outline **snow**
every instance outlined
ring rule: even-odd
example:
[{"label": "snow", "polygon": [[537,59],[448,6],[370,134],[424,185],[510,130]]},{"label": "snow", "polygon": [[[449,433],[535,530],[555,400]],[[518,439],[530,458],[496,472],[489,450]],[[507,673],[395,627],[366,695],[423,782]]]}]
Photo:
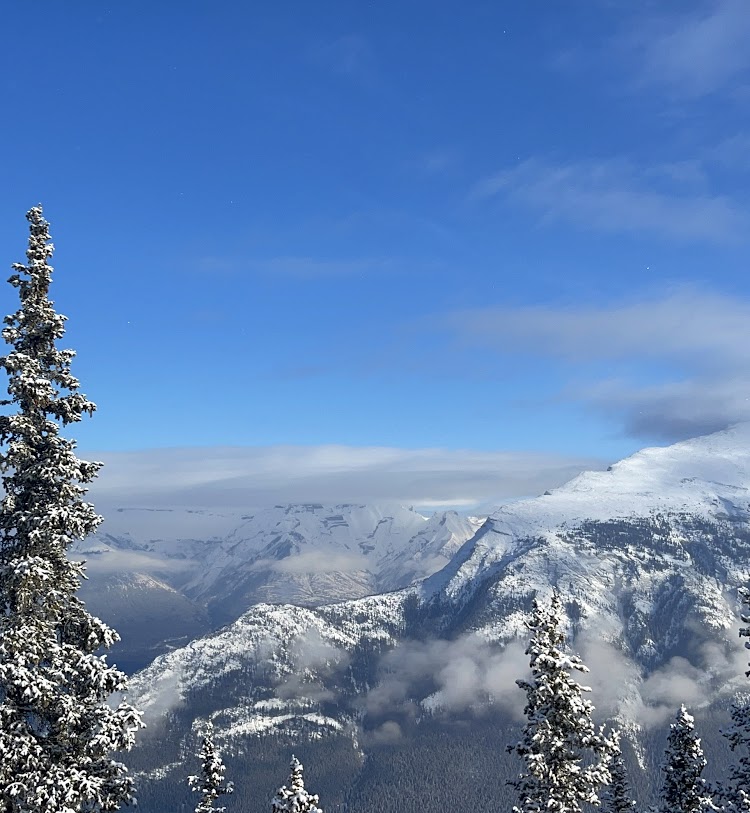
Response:
[{"label": "snow", "polygon": [[[733,530],[750,532],[750,423],[710,436],[662,448],[647,449],[613,466],[609,472],[585,473],[549,495],[504,506],[477,528],[473,537],[460,546],[447,567],[410,588],[316,608],[260,604],[218,633],[162,657],[133,680],[133,696],[148,715],[162,713],[166,697],[177,703],[187,688],[199,688],[234,672],[245,675],[262,665],[275,686],[288,686],[292,676],[299,676],[298,694],[244,698],[234,709],[223,709],[217,697],[217,726],[225,724],[227,736],[251,735],[271,728],[289,733],[313,724],[330,731],[348,721],[323,715],[315,698],[336,663],[363,642],[390,649],[405,638],[405,606],[418,598],[430,606],[435,631],[447,628],[480,598],[486,608],[474,617],[474,631],[489,641],[504,642],[527,633],[528,607],[534,594],[544,601],[556,585],[566,606],[577,607],[576,629],[582,634],[595,629],[597,639],[627,675],[621,697],[612,700],[623,724],[637,730],[636,718],[644,703],[638,691],[644,676],[668,663],[670,649],[684,632],[686,623],[699,624],[714,639],[731,648],[737,622],[735,589],[745,579],[749,563],[747,549],[733,543]],[[278,521],[295,523],[294,528],[322,527],[321,517],[346,516],[348,526],[369,527],[375,549],[387,559],[394,550],[392,529],[398,525],[374,509],[338,507],[334,515],[331,508],[277,509]],[[719,689],[730,693],[741,676],[732,662],[724,669],[708,670],[699,691],[709,703]],[[597,542],[596,523],[624,520],[623,541]],[[699,521],[723,525],[724,547],[690,524]],[[328,519],[329,540],[344,531],[341,519]],[[246,544],[251,520],[236,537],[238,546]],[[403,525],[420,528],[421,517],[409,518]],[[230,547],[222,543],[222,554],[231,562]],[[652,622],[658,617],[660,633],[656,636]],[[450,515],[442,527],[457,521]],[[346,545],[358,538],[346,535]]]},{"label": "snow", "polygon": [[473,536],[482,519],[464,517],[454,512],[439,512],[427,518],[410,508],[395,505],[303,504],[271,507],[251,514],[179,509],[121,509],[109,512],[98,535],[72,547],[75,557],[88,560],[92,581],[99,572],[136,572],[148,575],[179,590],[193,600],[204,604],[221,603],[230,593],[235,596],[231,607],[221,606],[226,620],[232,620],[252,604],[264,601],[313,605],[350,599],[401,588],[444,567],[463,544]]},{"label": "snow", "polygon": [[648,448],[610,467],[608,471],[585,472],[544,497],[514,503],[500,508],[491,518],[492,522],[503,526],[516,535],[573,522],[582,518],[596,520],[684,511],[706,515],[715,514],[717,505],[721,505],[728,511],[746,514],[750,501],[750,423],[742,423],[721,432],[664,447]]},{"label": "snow", "polygon": [[[750,423],[742,423],[721,432],[665,447],[647,448],[610,467],[608,471],[584,472],[561,487],[541,497],[517,502],[503,506],[490,516],[474,538],[450,564],[430,581],[428,589],[441,590],[455,596],[482,571],[517,549],[519,540],[543,538],[551,549],[560,544],[560,531],[577,527],[584,521],[602,522],[614,519],[652,518],[668,515],[688,515],[713,520],[720,517],[746,521],[750,514]],[[630,551],[638,556],[650,556],[648,551]],[[679,535],[670,539],[679,547]],[[612,578],[603,570],[599,576]]]}]

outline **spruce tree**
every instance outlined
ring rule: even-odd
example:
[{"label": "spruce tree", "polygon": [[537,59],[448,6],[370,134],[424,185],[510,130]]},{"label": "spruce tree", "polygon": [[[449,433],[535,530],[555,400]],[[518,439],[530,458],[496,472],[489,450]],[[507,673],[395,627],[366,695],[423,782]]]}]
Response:
[{"label": "spruce tree", "polygon": [[132,799],[133,785],[125,767],[111,757],[113,752],[130,748],[141,721],[136,711],[124,702],[111,706],[107,700],[126,689],[125,675],[107,664],[105,656],[95,653],[118,640],[116,633],[90,614],[76,594],[85,568],[65,557],[69,544],[90,534],[102,520],[83,497],[102,464],[77,460],[74,442],[61,435],[61,428],[78,421],[96,408],[81,392],[69,368],[75,352],[56,348],[64,334],[65,317],[55,312],[48,295],[52,271],[48,261],[54,251],[40,206],[27,212],[30,231],[26,265],[15,264],[9,281],[20,293],[20,309],[5,318],[2,336],[12,349],[0,362],[7,374],[9,399],[1,401],[6,413],[0,416],[0,468],[5,493],[0,506],[0,813],[109,811]]},{"label": "spruce tree", "polygon": [[518,813],[579,813],[585,804],[599,805],[598,790],[610,780],[607,763],[613,747],[612,742],[592,721],[593,704],[582,696],[590,690],[576,681],[570,672],[586,673],[588,669],[577,656],[566,654],[563,649],[565,638],[561,628],[563,610],[559,594],[556,590],[548,607],[535,600],[532,618],[527,624],[532,634],[526,653],[530,655],[531,679],[515,681],[526,692],[527,702],[524,711],[527,718],[520,741],[506,750],[517,754],[524,761],[524,771],[511,783],[518,793],[519,804],[512,809]]},{"label": "spruce tree", "polygon": [[[718,795],[726,808],[744,813],[750,811],[750,704],[737,699],[733,705],[731,713],[731,724],[728,730],[722,732],[727,739],[732,751],[737,754],[736,761],[731,765],[727,784],[719,787]],[[750,589],[743,587],[738,591],[745,609],[740,617],[744,624],[750,624]],[[739,631],[739,637],[750,637],[750,626],[742,626]],[[750,642],[744,641],[745,648],[750,649]],[[750,670],[745,672],[746,677],[750,677]]]},{"label": "spruce tree", "polygon": [[290,765],[290,772],[289,785],[280,787],[272,801],[272,813],[323,813],[317,806],[319,801],[318,795],[308,793],[304,786],[303,775],[303,767],[293,754]]},{"label": "spruce tree", "polygon": [[663,766],[664,780],[660,796],[659,813],[694,813],[717,809],[713,804],[707,784],[701,775],[706,764],[700,742],[694,731],[694,720],[683,704],[677,714],[675,722],[670,725],[670,732]]},{"label": "spruce tree", "polygon": [[608,763],[610,778],[609,784],[605,787],[601,796],[601,813],[632,813],[635,804],[627,778],[627,774],[620,745],[620,732],[614,732],[612,736],[612,751]]},{"label": "spruce tree", "polygon": [[210,724],[203,738],[201,748],[198,755],[202,764],[201,776],[188,776],[188,784],[192,790],[201,794],[200,800],[195,808],[195,813],[222,813],[227,809],[223,807],[214,807],[214,802],[219,796],[233,793],[233,783],[225,783],[225,767],[215,747],[213,740],[213,728]]}]

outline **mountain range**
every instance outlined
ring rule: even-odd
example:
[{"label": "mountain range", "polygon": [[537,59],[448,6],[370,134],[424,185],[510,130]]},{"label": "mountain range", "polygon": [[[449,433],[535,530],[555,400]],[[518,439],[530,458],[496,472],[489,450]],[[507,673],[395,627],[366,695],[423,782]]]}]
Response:
[{"label": "mountain range", "polygon": [[[703,744],[722,761],[728,757],[717,732],[736,693],[747,694],[747,655],[738,636],[738,587],[747,581],[750,564],[750,423],[724,431],[671,446],[644,450],[600,472],[586,472],[543,496],[504,505],[484,520],[446,512],[425,518],[408,507],[280,505],[251,515],[123,511],[108,519],[99,536],[76,548],[90,566],[89,601],[99,601],[120,631],[130,623],[138,642],[129,653],[140,667],[155,652],[162,652],[131,679],[130,700],[145,712],[149,728],[128,760],[141,781],[143,802],[157,810],[190,805],[183,777],[203,726],[210,720],[238,787],[237,803],[252,811],[266,809],[268,795],[283,778],[271,774],[293,751],[306,758],[328,809],[421,811],[426,801],[505,810],[513,804],[502,784],[517,769],[503,753],[522,719],[523,695],[514,682],[526,674],[525,625],[533,600],[558,589],[564,601],[570,643],[592,670],[587,677],[599,715],[622,728],[640,802],[650,801],[667,722],[683,701],[706,728]],[[477,791],[476,766],[491,760],[492,783]],[[424,777],[416,752],[440,766]],[[189,520],[195,535],[172,532]]]},{"label": "mountain range", "polygon": [[[287,588],[295,603],[258,603],[216,632],[162,655],[132,679],[131,699],[145,712],[155,732],[168,730],[167,740],[145,736],[132,764],[151,782],[151,796],[172,785],[200,727],[211,719],[222,747],[240,763],[300,741],[327,767],[319,779],[331,796],[329,807],[349,804],[365,811],[375,797],[380,808],[392,804],[383,780],[373,789],[372,766],[429,741],[437,749],[446,726],[468,721],[477,729],[493,719],[492,732],[506,742],[520,717],[523,695],[513,684],[527,670],[522,644],[532,600],[557,588],[565,601],[570,641],[591,668],[592,699],[604,717],[617,721],[627,734],[633,764],[645,768],[659,757],[649,745],[681,701],[708,717],[727,705],[736,691],[746,690],[746,654],[738,638],[737,588],[747,580],[750,563],[750,425],[744,424],[716,434],[662,448],[647,449],[601,472],[585,472],[551,493],[503,506],[482,523],[449,515],[428,519],[385,517],[375,508],[286,507],[273,509],[285,532],[254,548],[253,522],[224,539],[208,566],[184,576],[184,594],[225,618],[256,597],[277,600]],[[282,565],[287,551],[304,560],[305,546],[294,534],[327,534],[330,551],[348,510],[346,540],[334,549],[379,563],[371,571],[340,569],[321,581],[325,601],[313,602],[313,577]],[[414,551],[424,552],[410,568],[406,538]],[[329,603],[339,592],[352,591],[355,599]],[[383,531],[399,526],[410,529],[393,539]],[[258,568],[241,564],[251,548]],[[257,574],[268,572],[277,578],[256,581]],[[352,534],[359,527],[376,528],[364,534]],[[392,591],[368,595],[380,586]],[[429,526],[429,534],[411,533]]]},{"label": "mountain range", "polygon": [[121,508],[109,514],[98,533],[73,547],[72,555],[87,562],[89,577],[80,593],[92,611],[117,628],[123,640],[111,653],[116,663],[130,672],[148,664],[154,657],[235,620],[250,607],[261,602],[316,606],[398,589],[443,568],[484,520],[443,511],[426,517],[408,507],[304,504],[276,506],[250,514],[224,513],[207,510]]}]

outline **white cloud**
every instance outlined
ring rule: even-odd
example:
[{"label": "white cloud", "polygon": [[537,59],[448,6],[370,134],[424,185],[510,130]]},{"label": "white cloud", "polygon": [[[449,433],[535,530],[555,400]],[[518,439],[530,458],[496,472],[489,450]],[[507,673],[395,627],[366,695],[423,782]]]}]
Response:
[{"label": "white cloud", "polygon": [[[516,679],[528,677],[529,671],[529,660],[525,653],[525,643],[514,640],[501,649],[477,633],[469,633],[454,640],[405,641],[382,658],[380,666],[380,682],[366,695],[365,706],[368,712],[377,715],[387,715],[391,713],[416,712],[415,700],[420,700],[422,707],[436,713],[472,711],[480,713],[491,705],[502,708],[517,719],[521,719],[525,696],[515,683]],[[421,688],[431,682],[435,690],[426,697],[418,697]]]},{"label": "white cloud", "polygon": [[744,77],[750,68],[750,49],[746,46],[750,36],[750,8],[746,0],[706,0],[692,4],[684,4],[682,11],[675,15],[646,18],[641,14],[637,17],[637,30],[626,38],[626,45],[637,68],[638,83],[663,87],[676,96],[687,98],[697,98],[720,91]]},{"label": "white cloud", "polygon": [[684,185],[686,181],[695,182],[697,165],[686,162],[640,167],[622,159],[553,163],[530,159],[511,169],[502,171],[479,182],[473,192],[474,199],[485,199],[499,195],[538,211],[543,221],[572,223],[584,228],[610,232],[640,233],[653,234],[683,241],[733,242],[743,239],[750,221],[747,211],[725,195],[713,194]]},{"label": "white cloud", "polygon": [[348,653],[325,640],[315,628],[311,628],[291,641],[291,657],[295,667],[294,672],[287,674],[276,688],[276,693],[280,698],[289,699],[302,696],[318,701],[333,699],[334,694],[320,683],[312,683],[308,676],[312,671],[323,678],[348,665],[350,658]]},{"label": "white cloud", "polygon": [[82,544],[73,554],[73,558],[85,561],[87,576],[122,574],[132,572],[146,573],[155,575],[168,573],[177,574],[188,571],[193,567],[193,563],[184,559],[167,559],[150,555],[141,551],[112,549],[97,553],[91,550],[86,550]]},{"label": "white cloud", "polygon": [[[576,639],[574,648],[580,648],[583,660],[590,670],[585,679],[593,690],[589,696],[600,714],[609,717],[620,713],[646,727],[661,725],[673,717],[682,702],[694,709],[706,706],[715,701],[717,693],[730,694],[746,670],[747,652],[740,641],[731,637],[727,643],[705,638],[705,629],[695,627],[696,646],[691,661],[684,657],[675,656],[644,677],[637,664],[619,648],[599,638],[594,630],[588,630]],[[616,681],[611,680],[614,673],[619,677]]]},{"label": "white cloud", "polygon": [[585,468],[602,468],[603,460],[539,453],[331,446],[288,446],[155,449],[135,452],[92,452],[82,456],[106,462],[90,493],[101,511],[125,507],[157,508],[182,507],[248,511],[276,504],[308,502],[335,503],[399,503],[427,509],[476,508],[523,496],[535,495],[566,481]]},{"label": "white cloud", "polygon": [[391,744],[400,740],[403,735],[400,725],[394,721],[386,721],[374,730],[370,735],[373,742],[377,744]]},{"label": "white cloud", "polygon": [[[560,396],[567,400],[583,402],[621,421],[626,432],[639,437],[673,440],[719,430],[733,423],[750,419],[750,347],[745,339],[750,318],[750,302],[694,290],[682,290],[657,299],[622,304],[582,307],[483,308],[455,313],[447,317],[447,324],[461,339],[496,348],[499,353],[527,354],[559,359],[565,363],[571,380]],[[653,384],[653,369],[659,379]]]},{"label": "white cloud", "polygon": [[449,317],[449,324],[469,336],[501,348],[513,343],[511,352],[539,352],[577,361],[620,359],[668,359],[710,368],[743,366],[750,361],[750,346],[743,339],[750,321],[750,303],[728,297],[684,288],[657,299],[607,305],[570,307],[536,306],[513,309],[491,307],[458,312]]},{"label": "white cloud", "polygon": [[356,572],[367,570],[368,562],[364,554],[326,551],[304,551],[297,555],[289,556],[281,560],[273,560],[259,559],[253,563],[252,570],[259,570],[269,569],[276,572],[294,575],[303,574],[329,573],[333,571],[340,572]]}]

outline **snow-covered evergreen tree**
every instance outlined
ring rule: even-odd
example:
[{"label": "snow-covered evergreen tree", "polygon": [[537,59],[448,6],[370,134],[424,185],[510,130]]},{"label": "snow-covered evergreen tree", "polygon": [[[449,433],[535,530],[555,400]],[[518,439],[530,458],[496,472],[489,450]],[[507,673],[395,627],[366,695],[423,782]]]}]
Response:
[{"label": "snow-covered evergreen tree", "polygon": [[627,778],[627,773],[620,745],[620,732],[614,732],[612,736],[612,750],[608,763],[610,778],[609,784],[605,786],[601,796],[601,813],[631,813],[635,805]]},{"label": "snow-covered evergreen tree", "polygon": [[4,319],[3,337],[12,349],[0,362],[7,374],[9,399],[1,401],[6,413],[0,416],[0,468],[5,495],[0,504],[0,813],[109,811],[132,799],[133,784],[124,766],[112,758],[112,752],[130,748],[141,719],[128,704],[110,705],[107,700],[126,689],[125,676],[95,652],[118,640],[116,633],[88,612],[76,593],[84,573],[82,565],[69,561],[65,553],[71,542],[90,534],[102,520],[83,497],[101,465],[76,459],[74,442],[60,435],[60,430],[96,408],[82,393],[69,367],[75,352],[57,349],[56,342],[63,337],[65,317],[56,313],[48,296],[52,270],[48,261],[54,251],[40,206],[29,210],[30,235],[26,265],[14,264],[10,282],[20,293],[20,309]]},{"label": "snow-covered evergreen tree", "polygon": [[513,810],[519,813],[579,813],[586,803],[599,805],[598,789],[609,782],[607,763],[613,747],[612,742],[592,721],[593,704],[582,696],[590,690],[576,681],[571,675],[572,671],[584,673],[588,670],[579,657],[563,652],[565,638],[561,628],[563,610],[559,595],[556,590],[548,607],[535,600],[533,614],[528,626],[531,632],[531,639],[526,652],[530,657],[531,679],[515,681],[526,692],[527,700],[524,712],[527,718],[521,741],[507,748],[524,760],[524,770],[512,784],[518,793],[519,803]]},{"label": "snow-covered evergreen tree", "polygon": [[[744,702],[738,699],[734,703],[731,713],[731,725],[727,730],[722,732],[727,739],[731,749],[736,755],[736,760],[730,767],[728,782],[719,788],[718,796],[726,808],[744,813],[750,812],[750,704],[745,697]],[[738,591],[745,609],[740,618],[744,624],[750,624],[750,589],[743,587]],[[739,631],[739,637],[750,637],[750,626],[742,626]],[[745,648],[750,649],[750,642],[744,641]],[[750,669],[744,674],[750,678]]]},{"label": "snow-covered evergreen tree", "polygon": [[319,799],[318,795],[308,793],[304,786],[303,775],[303,767],[297,758],[293,755],[291,759],[289,784],[281,787],[272,800],[272,813],[323,813],[318,806]]},{"label": "snow-covered evergreen tree", "polygon": [[695,813],[717,809],[713,804],[707,783],[701,776],[706,764],[700,742],[694,731],[694,719],[682,705],[678,712],[675,722],[671,724],[663,767],[664,779],[660,796],[659,813]]},{"label": "snow-covered evergreen tree", "polygon": [[198,755],[202,765],[201,776],[188,776],[188,784],[192,790],[201,794],[200,800],[195,808],[195,813],[222,813],[227,809],[223,807],[214,807],[214,802],[219,796],[233,793],[233,784],[225,781],[225,767],[215,747],[213,739],[213,729],[210,724],[203,738],[201,748]]}]

